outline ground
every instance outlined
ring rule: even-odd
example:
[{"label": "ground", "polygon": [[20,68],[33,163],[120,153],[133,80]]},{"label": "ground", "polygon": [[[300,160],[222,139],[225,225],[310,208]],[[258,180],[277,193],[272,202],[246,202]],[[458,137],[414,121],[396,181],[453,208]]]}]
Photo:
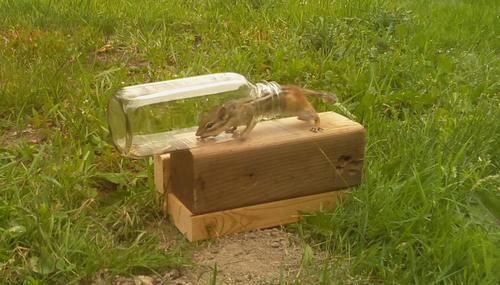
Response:
[{"label": "ground", "polygon": [[[216,239],[200,243],[194,252],[192,258],[193,264],[185,267],[173,269],[158,275],[140,275],[129,277],[121,276],[105,277],[102,272],[95,277],[91,284],[106,284],[106,280],[113,279],[112,284],[119,285],[143,285],[164,284],[187,285],[212,284],[215,275],[216,284],[282,284],[286,282],[299,281],[303,284],[318,284],[309,276],[316,266],[322,267],[327,259],[326,252],[317,249],[313,250],[310,246],[306,244],[294,233],[286,231],[282,228],[271,228],[226,236]],[[346,274],[345,269],[348,265],[348,261],[337,258],[333,265],[336,269],[336,281],[345,284],[368,284],[369,280],[355,279]],[[158,225],[169,232],[166,242],[170,244],[176,239],[182,238],[171,231],[173,226],[165,225]]]}]

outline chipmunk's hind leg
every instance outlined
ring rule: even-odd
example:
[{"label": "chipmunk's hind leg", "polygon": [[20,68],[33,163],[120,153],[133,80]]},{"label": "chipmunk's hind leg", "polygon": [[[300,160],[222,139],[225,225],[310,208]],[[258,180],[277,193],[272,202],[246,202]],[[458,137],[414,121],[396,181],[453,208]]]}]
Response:
[{"label": "chipmunk's hind leg", "polygon": [[313,132],[318,132],[323,130],[324,129],[320,127],[320,119],[318,115],[315,111],[307,110],[303,110],[297,114],[297,118],[300,120],[307,121],[314,121],[314,126],[309,130]]}]

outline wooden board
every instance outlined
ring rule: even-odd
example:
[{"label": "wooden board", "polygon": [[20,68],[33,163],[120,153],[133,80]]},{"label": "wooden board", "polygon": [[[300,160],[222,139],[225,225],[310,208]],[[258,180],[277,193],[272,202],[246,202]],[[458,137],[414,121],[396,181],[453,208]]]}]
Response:
[{"label": "wooden board", "polygon": [[290,199],[278,201],[251,206],[199,215],[192,214],[173,193],[168,193],[168,212],[172,221],[175,225],[185,236],[189,241],[197,241],[215,237],[257,229],[265,228],[292,223],[298,221],[300,212],[312,212],[324,209],[329,209],[334,205],[335,201],[344,197],[349,192],[343,191],[334,191],[325,193]]},{"label": "wooden board", "polygon": [[166,195],[169,190],[170,192],[170,154],[164,154],[162,155],[158,155],[154,156],[154,180],[156,204],[161,208],[166,210],[167,204],[167,200]]},{"label": "wooden board", "polygon": [[360,184],[364,151],[364,130],[361,125],[333,112],[319,113],[324,131],[315,134],[309,131],[310,125],[295,118],[287,118],[259,123],[246,141],[232,141],[215,144],[208,143],[192,149],[170,153],[171,171],[171,189],[175,195],[190,212],[197,215],[304,196],[327,192]]}]

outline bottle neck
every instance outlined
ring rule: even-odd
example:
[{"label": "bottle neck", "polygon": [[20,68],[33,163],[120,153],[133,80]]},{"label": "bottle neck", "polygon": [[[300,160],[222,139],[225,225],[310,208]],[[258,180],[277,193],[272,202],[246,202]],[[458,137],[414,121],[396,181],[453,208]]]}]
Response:
[{"label": "bottle neck", "polygon": [[256,84],[251,87],[253,87],[250,93],[250,96],[256,98],[272,95],[273,96],[278,96],[281,92],[281,86],[276,82],[272,81],[270,82],[265,81],[257,83]]}]

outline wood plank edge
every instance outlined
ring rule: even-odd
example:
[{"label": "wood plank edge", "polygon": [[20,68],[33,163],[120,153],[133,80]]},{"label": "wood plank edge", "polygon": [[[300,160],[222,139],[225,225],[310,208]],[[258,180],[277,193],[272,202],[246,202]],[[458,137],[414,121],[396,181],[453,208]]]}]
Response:
[{"label": "wood plank edge", "polygon": [[162,206],[162,199],[164,196],[164,190],[163,183],[164,185],[163,164],[163,160],[161,156],[162,155],[155,155],[153,159],[154,159],[154,181],[155,199],[156,205],[161,206]]},{"label": "wood plank edge", "polygon": [[189,241],[193,241],[192,220],[193,215],[176,196],[172,193],[167,193],[168,206],[167,211],[171,221],[177,228]]},{"label": "wood plank edge", "polygon": [[[351,191],[347,190],[339,190],[324,193],[277,201],[205,214],[195,215],[190,212],[174,194],[168,193],[168,201],[169,205],[168,212],[174,224],[179,230],[190,241],[197,241],[215,237],[257,229],[261,229],[297,222],[300,216],[299,212],[313,212],[325,209],[329,209],[334,206],[334,202],[345,197]],[[242,219],[247,222],[241,223]],[[255,217],[256,221],[252,221]]]}]

